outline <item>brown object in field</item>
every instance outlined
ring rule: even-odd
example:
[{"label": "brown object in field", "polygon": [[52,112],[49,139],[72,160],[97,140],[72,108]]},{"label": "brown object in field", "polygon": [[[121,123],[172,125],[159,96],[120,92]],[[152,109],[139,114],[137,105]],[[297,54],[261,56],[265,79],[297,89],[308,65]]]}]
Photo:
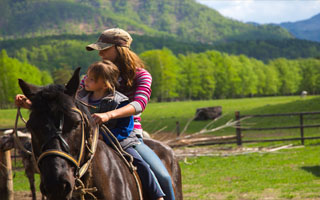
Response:
[{"label": "brown object in field", "polygon": [[214,107],[210,107],[198,108],[196,111],[196,115],[194,120],[205,120],[214,119],[220,116],[221,116],[222,112],[222,107],[220,106],[216,106]]}]

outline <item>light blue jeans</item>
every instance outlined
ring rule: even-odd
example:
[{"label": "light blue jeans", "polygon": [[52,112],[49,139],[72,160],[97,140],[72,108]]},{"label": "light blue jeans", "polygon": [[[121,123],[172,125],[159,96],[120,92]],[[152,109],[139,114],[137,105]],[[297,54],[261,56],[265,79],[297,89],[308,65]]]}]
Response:
[{"label": "light blue jeans", "polygon": [[171,178],[167,170],[162,162],[152,149],[151,149],[145,144],[144,143],[140,137],[141,143],[135,146],[134,148],[140,155],[150,166],[150,167],[154,173],[160,184],[162,189],[166,196],[163,198],[166,200],[173,200],[175,199]]}]

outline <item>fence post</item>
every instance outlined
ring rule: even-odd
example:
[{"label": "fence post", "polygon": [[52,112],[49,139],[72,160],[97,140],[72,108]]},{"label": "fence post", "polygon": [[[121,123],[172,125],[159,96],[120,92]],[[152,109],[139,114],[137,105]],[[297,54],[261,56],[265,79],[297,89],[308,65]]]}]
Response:
[{"label": "fence post", "polygon": [[300,127],[301,141],[302,145],[304,145],[304,134],[303,119],[303,113],[300,113]]},{"label": "fence post", "polygon": [[176,121],[176,129],[177,135],[179,138],[180,134],[180,125],[179,121]]},{"label": "fence post", "polygon": [[7,200],[12,200],[14,199],[13,190],[13,179],[12,174],[11,157],[10,150],[4,152],[2,151],[0,151],[0,195],[0,199]]},{"label": "fence post", "polygon": [[235,118],[238,122],[236,124],[236,133],[237,145],[240,146],[242,145],[241,130],[241,125],[239,119],[240,121],[240,113],[241,112],[237,111],[235,113]]}]

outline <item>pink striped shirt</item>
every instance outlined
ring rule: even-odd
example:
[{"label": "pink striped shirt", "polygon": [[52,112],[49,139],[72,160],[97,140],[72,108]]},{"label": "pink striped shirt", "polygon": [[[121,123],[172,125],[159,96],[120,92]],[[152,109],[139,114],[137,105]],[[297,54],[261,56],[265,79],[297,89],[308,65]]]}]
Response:
[{"label": "pink striped shirt", "polygon": [[124,90],[126,86],[125,86],[123,81],[120,81],[120,88],[118,91],[122,93],[128,97],[131,105],[135,108],[136,112],[136,114],[134,117],[134,129],[142,129],[140,121],[141,121],[141,117],[140,116],[146,107],[150,99],[151,93],[152,76],[151,75],[148,71],[142,68],[138,68],[136,72],[136,75],[133,82],[133,88],[129,91]]}]

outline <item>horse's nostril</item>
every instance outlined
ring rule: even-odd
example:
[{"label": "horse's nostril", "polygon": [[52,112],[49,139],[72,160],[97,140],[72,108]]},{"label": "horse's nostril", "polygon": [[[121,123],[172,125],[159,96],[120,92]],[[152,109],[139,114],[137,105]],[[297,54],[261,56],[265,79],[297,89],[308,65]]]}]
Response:
[{"label": "horse's nostril", "polygon": [[62,188],[63,186],[63,191],[65,191],[65,194],[68,195],[71,191],[72,190],[71,185],[68,181],[64,181],[63,185]]}]

